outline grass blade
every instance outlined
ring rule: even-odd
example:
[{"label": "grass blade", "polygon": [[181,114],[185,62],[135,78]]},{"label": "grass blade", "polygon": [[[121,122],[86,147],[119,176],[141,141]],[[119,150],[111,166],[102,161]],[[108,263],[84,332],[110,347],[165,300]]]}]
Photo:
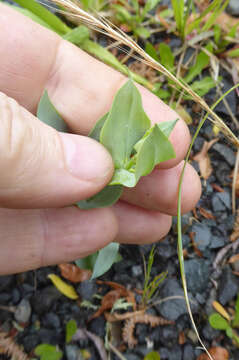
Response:
[{"label": "grass blade", "polygon": [[37,16],[50,26],[54,31],[61,35],[63,35],[67,33],[67,32],[71,30],[68,26],[55,15],[45,8],[45,7],[38,3],[34,0],[14,0],[17,4],[28,10]]}]

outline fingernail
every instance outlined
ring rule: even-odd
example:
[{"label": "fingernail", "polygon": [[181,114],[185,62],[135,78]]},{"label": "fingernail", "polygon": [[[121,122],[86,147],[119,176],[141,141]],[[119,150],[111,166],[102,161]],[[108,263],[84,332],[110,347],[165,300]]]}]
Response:
[{"label": "fingernail", "polygon": [[113,174],[113,164],[111,156],[103,146],[91,138],[79,135],[60,133],[63,145],[66,163],[69,171],[72,175],[77,177],[83,180],[96,182],[101,182],[105,180],[105,179],[110,180]]}]

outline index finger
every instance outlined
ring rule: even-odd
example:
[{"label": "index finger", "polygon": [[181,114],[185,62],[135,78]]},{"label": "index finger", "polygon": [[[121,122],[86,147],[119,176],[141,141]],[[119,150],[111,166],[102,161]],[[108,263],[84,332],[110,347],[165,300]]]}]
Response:
[{"label": "index finger", "polygon": [[[4,92],[9,96],[14,98],[22,105],[35,114],[40,97],[46,87],[51,99],[57,109],[73,131],[86,136],[97,120],[109,110],[115,94],[126,80],[124,76],[106,65],[93,58],[73,45],[63,40],[57,35],[49,30],[44,28],[5,5],[0,4],[0,22],[1,26],[0,39],[1,46],[0,53],[0,91]],[[174,111],[143,87],[139,86],[142,97],[144,109],[153,123],[163,121],[175,120],[178,116]],[[184,121],[180,119],[170,137],[176,152],[176,158],[163,164],[164,167],[170,167],[175,165],[183,159],[187,150],[190,139],[189,131]]]}]

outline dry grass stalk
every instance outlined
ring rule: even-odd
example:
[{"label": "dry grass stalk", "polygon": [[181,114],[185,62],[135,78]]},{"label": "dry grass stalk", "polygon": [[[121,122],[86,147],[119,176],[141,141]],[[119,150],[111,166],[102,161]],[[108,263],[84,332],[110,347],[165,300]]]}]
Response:
[{"label": "dry grass stalk", "polygon": [[150,67],[160,72],[166,76],[191,96],[195,102],[200,104],[203,109],[212,117],[211,121],[216,124],[227,137],[239,148],[239,141],[237,138],[218,115],[211,109],[205,101],[190,88],[187,84],[180,80],[169,71],[163,66],[146,53],[138,44],[127,35],[115,26],[107,21],[103,18],[97,18],[83,10],[78,4],[81,4],[75,0],[50,0],[54,3],[57,4],[66,9],[65,14],[76,18],[83,23],[99,32],[103,33],[117,41],[119,41],[123,44],[127,46],[131,49],[135,51],[137,55],[141,57],[143,62]]},{"label": "dry grass stalk", "polygon": [[12,360],[30,360],[30,359],[23,351],[14,341],[12,338],[8,337],[6,333],[2,332],[0,332],[0,354],[4,354],[10,357],[11,359]]}]

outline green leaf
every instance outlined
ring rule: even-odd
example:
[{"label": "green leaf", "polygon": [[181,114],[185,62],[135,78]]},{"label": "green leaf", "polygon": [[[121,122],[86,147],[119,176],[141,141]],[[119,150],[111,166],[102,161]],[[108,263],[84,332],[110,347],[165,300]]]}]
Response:
[{"label": "green leaf", "polygon": [[178,120],[177,118],[176,120],[170,121],[164,121],[160,123],[158,123],[158,126],[162,132],[163,132],[166,137],[169,137],[176,124]]},{"label": "green leaf", "polygon": [[98,252],[96,252],[84,258],[79,259],[75,260],[75,264],[82,269],[84,269],[93,270],[94,266],[95,263],[98,255]]},{"label": "green leaf", "polygon": [[151,173],[155,166],[162,162],[166,161],[176,156],[172,145],[168,139],[161,130],[157,123],[155,124],[148,136],[145,139],[139,149],[136,159],[135,175],[137,180],[142,176],[149,175],[147,174]]},{"label": "green leaf", "polygon": [[96,278],[100,276],[110,269],[110,268],[117,259],[118,258],[118,254],[119,244],[117,243],[110,243],[105,247],[101,250],[99,251],[94,267],[92,277],[92,279]]},{"label": "green leaf", "polygon": [[67,343],[71,342],[72,338],[76,332],[77,330],[77,324],[75,320],[72,319],[68,321],[66,325],[66,341],[65,339],[66,343]]},{"label": "green leaf", "polygon": [[238,294],[235,306],[235,315],[234,319],[232,323],[232,326],[235,327],[239,328],[239,294]]},{"label": "green leaf", "polygon": [[209,322],[212,327],[216,329],[223,330],[225,330],[230,326],[227,320],[223,318],[220,314],[216,313],[214,313],[209,316]]},{"label": "green leaf", "polygon": [[144,360],[160,360],[160,356],[158,352],[153,351],[149,353],[144,357]]},{"label": "green leaf", "polygon": [[[206,76],[201,80],[195,81],[190,85],[192,90],[198,94],[198,95],[203,96],[209,92],[210,90],[216,86],[215,79],[214,81],[212,77]],[[184,99],[191,99],[190,94],[189,96],[185,95]]]},{"label": "green leaf", "polygon": [[89,31],[87,27],[82,25],[81,25],[71,30],[64,35],[63,38],[68,41],[78,46],[82,44],[86,39],[89,39]]},{"label": "green leaf", "polygon": [[[198,55],[196,59],[195,63],[190,69],[184,79],[185,82],[190,83],[194,78],[200,74],[201,74],[202,70],[208,65],[210,61],[210,57],[203,51],[201,51]],[[212,50],[211,44],[210,44],[205,48],[209,51]]]},{"label": "green leaf", "polygon": [[111,7],[116,10],[116,15],[118,20],[123,23],[130,23],[132,19],[132,15],[126,10],[126,8],[118,4],[115,4]]},{"label": "green leaf", "polygon": [[134,173],[124,169],[116,169],[116,170],[110,183],[110,185],[120,185],[118,184],[128,187],[134,187],[136,184],[136,179]]},{"label": "green leaf", "polygon": [[159,57],[155,48],[150,42],[146,42],[145,49],[146,53],[149,55],[158,62],[160,62],[160,61]]},{"label": "green leaf", "polygon": [[221,27],[217,24],[215,25],[214,26],[214,30],[213,28],[214,34],[214,40],[217,45],[219,45],[219,44],[221,37]]},{"label": "green leaf", "polygon": [[40,18],[46,23],[56,32],[61,35],[63,35],[67,33],[70,29],[62,20],[47,9],[45,7],[38,3],[34,0],[14,0],[15,2]]},{"label": "green leaf", "polygon": [[235,57],[239,57],[239,48],[235,49],[227,52],[227,55],[230,57],[234,58]]},{"label": "green leaf", "polygon": [[54,346],[47,344],[41,344],[36,347],[34,351],[36,355],[40,356],[40,360],[59,360],[62,358],[63,354],[61,351],[57,350],[56,346]]},{"label": "green leaf", "polygon": [[111,186],[107,186],[102,190],[98,193],[92,197],[85,200],[81,200],[75,204],[81,209],[87,210],[88,209],[98,208],[107,207],[112,205],[119,200],[123,190],[123,187],[120,185],[115,185]]},{"label": "green leaf", "polygon": [[202,28],[202,32],[208,31],[213,25],[215,22],[218,16],[221,14],[228,4],[230,0],[225,0],[223,4],[223,1],[221,0],[217,0],[219,1],[214,1],[218,3],[217,4],[215,7],[214,11],[212,12],[210,16],[207,20]]},{"label": "green leaf", "polygon": [[143,12],[144,17],[143,15],[144,18],[147,13],[155,8],[161,0],[147,0],[144,7]]},{"label": "green leaf", "polygon": [[101,120],[98,120],[94,127],[90,132],[88,136],[94,139],[99,142],[100,142],[100,133],[105,122],[109,113],[106,114],[99,119]]},{"label": "green leaf", "polygon": [[166,44],[162,42],[161,42],[159,46],[160,60],[161,64],[167,68],[168,70],[172,71],[174,67],[174,64],[175,58],[170,47]]},{"label": "green leaf", "polygon": [[226,329],[226,333],[229,338],[233,338],[233,331],[231,327],[230,326]]},{"label": "green leaf", "polygon": [[150,121],[142,107],[142,103],[141,96],[138,90],[130,79],[116,94],[112,107],[102,129],[100,137],[100,141],[108,150],[111,153],[116,169],[125,168],[130,158],[134,146],[141,138],[150,127]]},{"label": "green leaf", "polygon": [[144,39],[146,39],[150,37],[151,33],[147,28],[141,27],[136,27],[134,30],[134,34]]},{"label": "green leaf", "polygon": [[37,117],[43,122],[59,131],[66,132],[67,130],[67,126],[63,119],[60,116],[54,106],[51,102],[49,97],[47,91],[45,91],[39,102],[37,112]]},{"label": "green leaf", "polygon": [[212,12],[216,11],[222,2],[221,0],[215,0],[202,12],[201,12],[199,16],[191,23],[187,26],[186,33],[187,34],[191,33],[194,29],[198,28],[203,21],[205,20],[207,15],[211,12]]}]

